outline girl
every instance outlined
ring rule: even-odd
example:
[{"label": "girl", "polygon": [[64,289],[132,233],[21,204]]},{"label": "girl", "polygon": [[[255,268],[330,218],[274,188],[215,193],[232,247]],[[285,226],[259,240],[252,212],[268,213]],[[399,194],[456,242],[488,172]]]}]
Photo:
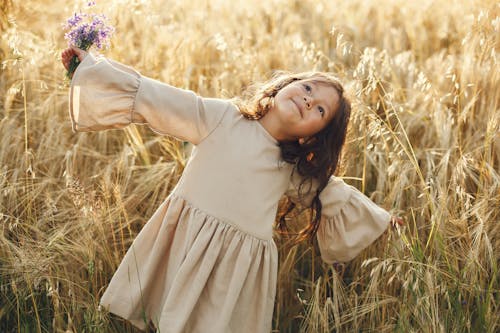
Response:
[{"label": "girl", "polygon": [[[92,131],[122,128],[132,123],[148,125],[156,133],[174,136],[195,146],[180,181],[136,237],[111,280],[99,304],[144,330],[150,320],[160,332],[269,332],[271,328],[278,266],[277,249],[272,237],[278,202],[285,193],[293,202],[312,207],[314,214],[309,226],[301,232],[299,240],[316,237],[325,263],[350,260],[382,234],[391,222],[391,214],[376,205],[360,192],[334,176],[345,136],[350,113],[350,104],[337,80],[326,73],[282,74],[267,83],[249,101],[203,98],[190,91],[176,88],[144,76],[128,66],[72,47],[63,51],[62,61],[67,70],[70,58],[76,55],[81,62],[74,74],[71,84],[69,110],[73,131]],[[401,222],[398,218],[392,218],[392,223]]]}]

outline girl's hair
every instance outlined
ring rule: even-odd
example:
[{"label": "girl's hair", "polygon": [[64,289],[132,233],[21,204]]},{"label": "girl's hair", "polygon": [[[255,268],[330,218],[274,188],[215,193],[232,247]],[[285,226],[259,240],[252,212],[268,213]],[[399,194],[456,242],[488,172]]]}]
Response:
[{"label": "girl's hair", "polygon": [[[278,92],[292,82],[305,80],[333,87],[337,92],[339,97],[338,106],[332,119],[322,130],[307,139],[301,145],[298,140],[279,142],[282,157],[285,161],[294,165],[293,173],[297,171],[303,178],[299,186],[299,197],[302,196],[302,189],[306,183],[316,180],[318,185],[311,203],[312,217],[308,225],[299,232],[295,240],[296,244],[308,238],[312,243],[320,223],[322,207],[319,195],[326,186],[329,179],[337,169],[345,140],[351,109],[350,101],[344,95],[344,88],[336,77],[329,73],[321,72],[307,72],[299,73],[277,72],[270,80],[258,87],[253,87],[254,94],[250,92],[250,98],[236,99],[234,100],[243,116],[249,119],[256,120],[262,118],[273,106],[275,97]],[[278,228],[281,233],[288,234],[288,229],[286,225],[286,218],[296,205],[289,199],[284,211],[278,218]]]}]

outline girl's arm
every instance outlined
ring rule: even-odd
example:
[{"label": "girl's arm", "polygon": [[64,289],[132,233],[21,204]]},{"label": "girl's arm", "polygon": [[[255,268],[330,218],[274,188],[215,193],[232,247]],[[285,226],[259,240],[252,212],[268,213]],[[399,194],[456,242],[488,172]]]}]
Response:
[{"label": "girl's arm", "polygon": [[320,199],[322,203],[322,218],[318,229],[317,236],[318,243],[323,261],[330,264],[338,261],[343,262],[349,261],[355,257],[364,249],[374,242],[378,237],[382,235],[387,228],[391,223],[392,217],[390,213],[376,204],[366,196],[354,187],[346,184],[342,179],[336,177],[332,177],[327,186],[320,195]]},{"label": "girl's arm", "polygon": [[[347,184],[341,179],[337,177],[331,177],[327,185],[320,195],[322,206],[322,215],[316,236],[323,261],[329,264],[337,262],[346,262],[352,259],[384,233],[389,225],[395,227],[402,224],[402,220],[398,217],[393,216],[384,209],[377,205],[366,196],[354,187]],[[287,193],[292,200],[297,200],[297,187],[293,185]],[[303,197],[307,201],[312,199],[312,193]]]},{"label": "girl's arm", "polygon": [[[196,144],[200,143],[220,122],[224,113],[229,107],[229,102],[220,99],[200,97],[190,90],[180,89],[142,75],[137,71],[130,67],[104,57],[95,57],[90,53],[82,54],[82,60],[72,77],[69,97],[70,101],[69,110],[73,132],[81,132],[123,128],[132,123],[145,124],[158,134],[175,136],[179,139]],[[62,62],[66,66],[65,61],[72,53],[66,50],[62,55]]]}]

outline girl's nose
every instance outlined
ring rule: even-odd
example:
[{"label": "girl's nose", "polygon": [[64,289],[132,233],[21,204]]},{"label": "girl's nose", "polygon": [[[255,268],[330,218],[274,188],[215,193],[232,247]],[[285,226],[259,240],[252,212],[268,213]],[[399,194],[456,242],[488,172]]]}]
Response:
[{"label": "girl's nose", "polygon": [[306,105],[306,106],[308,109],[311,108],[312,102],[310,97],[306,96],[304,96],[304,101]]}]

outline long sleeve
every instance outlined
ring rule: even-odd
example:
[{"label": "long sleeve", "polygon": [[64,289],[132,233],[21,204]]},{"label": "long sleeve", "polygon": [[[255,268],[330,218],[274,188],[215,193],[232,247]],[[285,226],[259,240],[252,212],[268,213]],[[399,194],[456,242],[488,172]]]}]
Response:
[{"label": "long sleeve", "polygon": [[229,106],[229,102],[221,99],[200,97],[190,90],[180,89],[142,75],[132,68],[103,57],[94,57],[90,52],[80,64],[75,72],[71,82],[69,110],[73,132],[81,132],[123,128],[132,123],[145,124],[158,134],[173,136],[198,145],[208,134],[216,128]]},{"label": "long sleeve", "polygon": [[[342,262],[349,261],[377,239],[389,226],[391,214],[377,205],[353,186],[348,185],[341,179],[337,177],[331,177],[325,189],[321,192],[319,197],[322,204],[322,215],[319,227],[316,235],[322,259],[325,263]],[[293,200],[297,200],[297,178],[292,183],[287,194]],[[309,205],[313,193],[303,196]]]}]

